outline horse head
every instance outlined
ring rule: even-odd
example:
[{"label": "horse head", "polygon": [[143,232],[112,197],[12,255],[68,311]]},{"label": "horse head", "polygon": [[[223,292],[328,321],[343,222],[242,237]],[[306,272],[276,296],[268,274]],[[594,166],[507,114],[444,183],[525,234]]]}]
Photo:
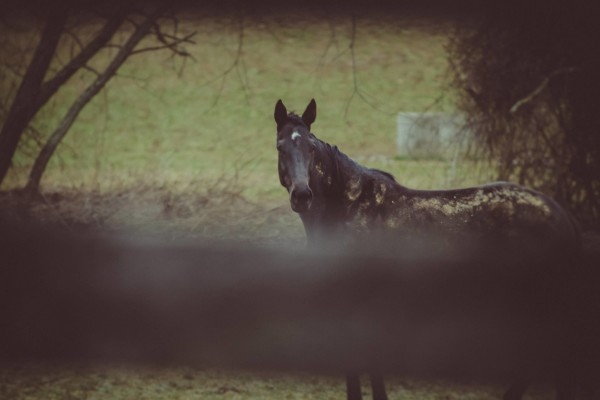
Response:
[{"label": "horse head", "polygon": [[277,140],[276,145],[278,152],[278,166],[280,182],[288,191],[292,208],[295,212],[302,213],[310,209],[313,199],[313,191],[310,186],[310,172],[313,168],[317,144],[315,136],[310,131],[311,124],[316,120],[316,103],[313,98],[301,116],[288,112],[282,101],[278,100],[275,107],[274,116],[277,126]]}]

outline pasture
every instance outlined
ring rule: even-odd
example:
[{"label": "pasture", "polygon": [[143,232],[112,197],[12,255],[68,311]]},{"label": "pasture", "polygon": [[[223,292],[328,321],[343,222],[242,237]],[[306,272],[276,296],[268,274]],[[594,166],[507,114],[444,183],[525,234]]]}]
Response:
[{"label": "pasture", "polygon": [[[396,157],[395,133],[396,113],[402,111],[453,111],[452,96],[445,86],[445,43],[450,23],[409,17],[399,20],[356,18],[356,41],[351,52],[352,22],[349,17],[331,18],[297,24],[278,18],[246,19],[183,17],[181,31],[197,31],[196,44],[186,46],[194,59],[183,61],[155,51],[133,56],[99,96],[85,109],[50,163],[42,182],[43,200],[32,208],[37,217],[72,226],[111,230],[144,230],[179,237],[230,238],[260,244],[298,245],[305,235],[299,218],[290,210],[287,194],[278,182],[273,107],[279,97],[299,113],[313,96],[318,102],[318,116],[312,130],[320,137],[363,164],[389,171],[404,185],[417,188],[446,188],[481,183],[490,179],[489,168],[464,159],[455,166],[450,160],[427,160]],[[266,375],[209,370],[133,370],[120,368],[59,370],[42,367],[25,370],[0,370],[0,397],[15,399],[246,399],[344,399],[343,377],[275,373]],[[465,386],[392,377],[388,384],[391,399],[499,399],[503,387]],[[70,103],[93,76],[86,71],[72,79],[36,119],[36,128],[43,135],[49,134]],[[33,137],[23,144],[3,191],[23,186],[37,146]],[[551,398],[552,392],[539,387],[529,395],[530,400]],[[4,193],[2,202],[6,205],[16,200]]]},{"label": "pasture", "polygon": [[[185,60],[174,58],[167,52],[151,52],[134,55],[82,113],[53,158],[42,181],[42,189],[45,194],[59,192],[61,198],[81,197],[88,214],[99,214],[98,220],[115,225],[130,225],[130,221],[120,219],[118,210],[101,208],[105,201],[92,201],[87,198],[142,198],[163,208],[170,208],[167,200],[182,199],[181,207],[188,208],[185,199],[202,196],[206,204],[186,212],[194,221],[188,228],[198,232],[210,218],[210,206],[215,197],[224,196],[216,205],[238,198],[235,207],[244,215],[256,212],[252,204],[269,211],[282,207],[288,216],[287,198],[277,179],[273,113],[274,102],[280,97],[293,109],[303,107],[313,96],[318,102],[318,117],[313,129],[317,135],[366,165],[391,171],[404,185],[421,188],[442,188],[482,182],[490,177],[466,163],[456,165],[438,160],[398,159],[395,155],[395,116],[398,111],[452,111],[451,93],[444,91],[446,58],[444,49],[449,22],[413,18],[397,21],[374,20],[357,18],[353,55],[349,48],[352,32],[352,19],[339,17],[297,24],[287,23],[285,18],[239,19],[206,19],[187,16],[180,27],[184,33],[197,31],[196,44],[185,47],[194,57]],[[93,73],[86,71],[74,77],[36,119],[36,129],[43,135],[49,134],[70,103],[93,77]],[[31,138],[22,144],[13,169],[2,190],[23,186],[40,139]],[[150,222],[156,218],[149,206],[147,218]],[[101,57],[92,62],[102,65]],[[293,217],[289,223],[300,223]]]},{"label": "pasture", "polygon": [[[25,371],[0,371],[0,395],[8,399],[39,399],[56,400],[61,399],[164,400],[205,399],[209,400],[234,399],[286,399],[301,400],[316,399],[345,400],[345,388],[342,376],[318,376],[302,373],[291,374],[278,372],[262,373],[236,372],[207,369],[172,369],[168,370],[138,369],[134,370],[122,367],[84,368],[65,368],[60,370],[41,366]],[[500,386],[487,386],[425,381],[392,377],[387,382],[390,399],[415,400],[493,400],[501,398],[504,388]],[[553,399],[552,387],[539,386],[532,389],[524,398],[528,400]],[[370,388],[363,384],[363,393],[368,396]]]}]

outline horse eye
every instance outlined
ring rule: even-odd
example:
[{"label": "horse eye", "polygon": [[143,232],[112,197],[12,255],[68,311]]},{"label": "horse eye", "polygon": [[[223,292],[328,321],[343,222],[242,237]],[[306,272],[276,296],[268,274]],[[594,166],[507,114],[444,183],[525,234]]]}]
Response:
[{"label": "horse eye", "polygon": [[278,141],[276,145],[277,150],[280,151],[281,151],[283,147],[283,143],[280,141]]}]

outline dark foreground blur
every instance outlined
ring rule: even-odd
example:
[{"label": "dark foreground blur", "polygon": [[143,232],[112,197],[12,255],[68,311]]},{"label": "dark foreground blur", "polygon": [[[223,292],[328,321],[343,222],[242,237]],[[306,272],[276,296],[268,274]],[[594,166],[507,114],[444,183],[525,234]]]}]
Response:
[{"label": "dark foreground blur", "polygon": [[327,251],[308,253],[242,246],[231,243],[175,243],[131,236],[85,236],[68,234],[51,229],[5,223],[0,229],[0,312],[3,318],[0,333],[0,360],[6,364],[45,361],[98,363],[117,362],[147,365],[210,365],[218,367],[321,371],[378,370],[420,377],[439,377],[471,381],[525,377],[548,381],[567,374],[585,386],[598,381],[600,369],[600,316],[598,257],[589,251],[579,258],[551,251],[533,254],[501,251],[486,243],[469,243],[460,249],[428,251],[427,242],[403,246],[396,243],[392,251],[357,249],[350,253]]}]

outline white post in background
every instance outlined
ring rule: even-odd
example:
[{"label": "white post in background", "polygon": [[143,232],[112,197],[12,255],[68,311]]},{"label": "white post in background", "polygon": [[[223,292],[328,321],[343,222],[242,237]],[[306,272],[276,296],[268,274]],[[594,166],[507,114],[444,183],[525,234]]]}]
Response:
[{"label": "white post in background", "polygon": [[465,147],[468,136],[464,127],[465,121],[463,115],[440,112],[402,112],[397,115],[397,133],[396,140],[398,156],[413,159],[432,159],[451,160],[451,165],[447,179],[448,183],[454,181],[457,171],[457,162],[461,152]]}]

